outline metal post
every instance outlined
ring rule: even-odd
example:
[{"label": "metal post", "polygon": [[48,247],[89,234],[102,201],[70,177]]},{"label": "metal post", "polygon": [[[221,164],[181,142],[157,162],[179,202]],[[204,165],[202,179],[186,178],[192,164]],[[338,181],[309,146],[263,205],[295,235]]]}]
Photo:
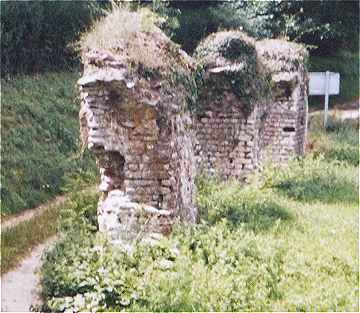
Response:
[{"label": "metal post", "polygon": [[325,88],[325,100],[324,117],[324,126],[326,129],[328,115],[329,97],[329,88],[330,76],[330,72],[328,71],[326,71]]}]

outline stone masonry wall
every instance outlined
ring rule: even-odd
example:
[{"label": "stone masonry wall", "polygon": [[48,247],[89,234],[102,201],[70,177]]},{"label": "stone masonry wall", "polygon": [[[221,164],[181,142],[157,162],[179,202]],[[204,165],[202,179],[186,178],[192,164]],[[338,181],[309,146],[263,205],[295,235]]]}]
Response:
[{"label": "stone masonry wall", "polygon": [[[210,36],[202,45],[201,58],[206,60],[205,65],[204,86],[201,90],[195,119],[196,135],[195,152],[197,159],[198,168],[208,173],[214,173],[224,179],[233,178],[244,179],[266,159],[279,163],[285,163],[291,156],[304,154],[307,119],[306,86],[307,82],[306,71],[299,52],[293,53],[297,49],[303,51],[301,46],[286,42],[274,40],[270,40],[254,43],[238,32],[223,32]],[[252,98],[253,94],[249,93],[248,97],[252,100],[250,113],[248,108],[249,104],[244,102],[244,95],[240,95],[229,80],[246,75],[253,69],[253,76],[268,75],[271,89],[268,95]],[[256,66],[243,74],[243,58],[231,59],[225,57],[230,53],[224,53],[224,47],[236,47],[247,48],[248,55],[246,62],[255,54]]]},{"label": "stone masonry wall", "polygon": [[203,64],[203,84],[196,87],[198,95],[195,112],[189,109],[188,102],[192,94],[188,83],[193,76],[195,69],[192,59],[176,46],[162,33],[136,33],[146,47],[151,41],[158,64],[155,68],[144,68],[144,64],[139,64],[135,69],[129,59],[127,45],[120,46],[114,51],[91,49],[83,53],[84,74],[79,81],[81,101],[80,118],[82,140],[95,155],[101,178],[99,189],[101,193],[98,209],[99,230],[110,234],[113,239],[128,242],[136,238],[142,226],[146,226],[146,232],[169,233],[173,222],[177,217],[184,221],[196,222],[197,212],[194,205],[195,175],[203,171],[218,175],[224,179],[234,178],[244,180],[267,158],[280,163],[287,161],[293,154],[304,154],[307,119],[307,78],[303,60],[293,50],[300,49],[297,45],[276,41],[256,42],[241,33],[232,31],[212,35],[206,46],[201,48],[200,60]]},{"label": "stone masonry wall", "polygon": [[305,152],[305,148],[307,129],[307,117],[308,113],[307,102],[307,74],[304,61],[298,57],[299,53],[303,48],[297,44],[276,40],[265,40],[257,43],[258,58],[265,63],[271,74],[272,84],[272,97],[266,108],[262,117],[263,127],[260,133],[260,159],[266,159],[267,158],[278,163],[286,163],[293,155],[303,155]]},{"label": "stone masonry wall", "polygon": [[[259,151],[259,140],[258,133],[259,116],[258,112],[262,109],[256,106],[251,114],[246,114],[236,101],[234,95],[228,95],[223,97],[228,100],[225,104],[225,107],[216,105],[199,112],[196,117],[196,135],[197,141],[195,147],[195,153],[199,171],[205,171],[210,173],[214,173],[224,179],[234,178],[239,179],[245,179],[257,166],[257,162]],[[232,97],[232,101],[228,101]]]},{"label": "stone masonry wall", "polygon": [[[166,92],[159,87],[161,79],[150,81],[137,77],[126,68],[122,60],[106,52],[90,51],[85,55],[84,74],[79,81],[82,99],[80,117],[82,134],[90,150],[95,154],[101,177],[100,191],[102,195],[98,210],[99,230],[113,233],[115,238],[122,237],[121,219],[124,220],[124,210],[130,216],[135,215],[134,203],[142,203],[153,208],[152,213],[160,212],[167,217],[168,223],[162,223],[164,227],[158,227],[156,231],[167,232],[174,217],[193,223],[196,218],[196,211],[193,204],[195,168],[193,148],[192,120],[189,112],[183,109],[184,99],[181,95],[181,90],[167,87]],[[108,200],[110,194],[112,201]]]}]

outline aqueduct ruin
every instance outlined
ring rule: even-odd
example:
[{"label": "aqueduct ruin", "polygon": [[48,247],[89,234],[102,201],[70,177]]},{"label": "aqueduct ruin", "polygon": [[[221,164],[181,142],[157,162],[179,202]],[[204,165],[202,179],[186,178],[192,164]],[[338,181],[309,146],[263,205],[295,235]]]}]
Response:
[{"label": "aqueduct ruin", "polygon": [[83,140],[95,155],[101,178],[100,190],[102,194],[98,209],[99,228],[117,238],[125,239],[138,231],[140,214],[149,216],[149,229],[165,233],[171,230],[171,222],[176,217],[188,222],[196,222],[197,212],[194,203],[194,180],[197,173],[203,172],[214,173],[224,179],[235,178],[245,180],[266,158],[281,163],[285,162],[293,155],[304,153],[307,119],[307,75],[305,66],[306,50],[297,44],[279,40],[269,40],[257,41],[238,31],[219,32],[211,35],[200,44],[193,57],[189,56],[161,32],[157,27],[150,30],[136,30],[130,38],[117,38],[111,47],[86,47],[83,51],[84,74],[78,82],[81,93],[80,123]]}]

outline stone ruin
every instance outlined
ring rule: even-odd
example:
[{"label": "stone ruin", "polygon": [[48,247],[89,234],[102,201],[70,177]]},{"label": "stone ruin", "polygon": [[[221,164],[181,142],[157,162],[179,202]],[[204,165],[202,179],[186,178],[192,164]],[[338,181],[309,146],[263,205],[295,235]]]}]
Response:
[{"label": "stone ruin", "polygon": [[268,159],[281,163],[286,162],[293,154],[303,154],[305,145],[307,118],[306,92],[307,78],[304,63],[306,52],[300,45],[279,40],[270,40],[256,41],[237,31],[229,31],[212,34],[200,44],[196,51],[197,58],[205,70],[203,85],[199,93],[198,110],[194,116],[196,135],[195,151],[197,158],[198,168],[202,168],[209,172],[215,172],[224,179],[234,178],[246,180],[249,174],[257,168],[262,160]]},{"label": "stone ruin", "polygon": [[237,31],[222,32],[211,35],[200,44],[193,59],[184,52],[154,26],[150,31],[137,30],[132,33],[132,37],[117,38],[111,47],[84,47],[82,57],[85,72],[79,81],[81,100],[80,121],[82,140],[95,155],[101,178],[99,189],[101,193],[98,209],[99,230],[110,234],[113,240],[130,242],[142,231],[166,234],[170,232],[175,219],[196,223],[197,213],[194,203],[195,175],[203,172],[217,175],[225,179],[234,178],[245,180],[266,158],[281,163],[286,161],[293,155],[304,153],[307,120],[305,50],[296,44],[278,40],[256,41]]}]

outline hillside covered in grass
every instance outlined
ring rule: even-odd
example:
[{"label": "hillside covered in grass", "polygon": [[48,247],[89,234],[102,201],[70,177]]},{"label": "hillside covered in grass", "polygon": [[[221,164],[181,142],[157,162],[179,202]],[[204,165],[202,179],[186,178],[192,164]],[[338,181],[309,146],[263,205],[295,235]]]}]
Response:
[{"label": "hillside covered in grass", "polygon": [[55,72],[34,76],[19,76],[10,80],[2,80],[1,144],[2,148],[1,155],[1,185],[2,215],[9,215],[37,205],[62,191],[65,186],[70,183],[74,186],[80,182],[73,179],[82,177],[81,181],[88,181],[93,179],[94,161],[88,156],[80,156],[80,149],[78,117],[79,103],[76,97],[75,83],[79,75],[75,72]]},{"label": "hillside covered in grass", "polygon": [[111,244],[100,234],[96,232],[96,199],[82,196],[74,200],[73,205],[63,210],[62,228],[65,235],[52,252],[47,255],[42,271],[43,294],[46,300],[45,309],[52,311],[173,311],[359,311],[358,228],[358,161],[358,123],[331,121],[331,127],[325,131],[319,118],[311,121],[308,156],[292,160],[287,167],[278,168],[270,164],[247,185],[242,185],[237,182],[221,182],[213,178],[198,178],[197,206],[200,210],[200,223],[192,226],[179,225],[170,236],[156,243],[150,240],[143,242],[141,237],[133,253],[129,254]]}]

